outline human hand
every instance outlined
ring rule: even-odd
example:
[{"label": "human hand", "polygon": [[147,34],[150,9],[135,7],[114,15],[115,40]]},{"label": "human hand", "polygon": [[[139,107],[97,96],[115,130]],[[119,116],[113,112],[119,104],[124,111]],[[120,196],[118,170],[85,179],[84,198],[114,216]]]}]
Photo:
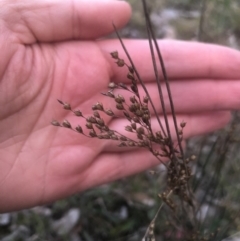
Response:
[{"label": "human hand", "polygon": [[[129,20],[130,10],[126,3],[118,1],[63,1],[57,0],[33,1],[20,1],[0,1],[1,17],[0,24],[2,31],[0,38],[1,57],[0,64],[1,113],[0,132],[0,211],[5,212],[48,203],[75,193],[146,169],[159,163],[148,151],[117,148],[116,142],[89,139],[81,135],[59,128],[55,128],[49,124],[52,119],[67,119],[74,123],[76,118],[69,113],[60,109],[56,99],[67,101],[76,109],[80,109],[86,116],[91,114],[91,106],[98,101],[106,105],[111,105],[105,97],[100,95],[110,81],[123,82],[126,74],[115,65],[108,53],[118,49],[119,56],[126,59],[118,40],[94,40],[112,32],[112,21],[119,28]],[[227,123],[230,117],[229,110],[238,108],[239,80],[240,74],[238,70],[240,59],[240,54],[236,51],[218,46],[170,41],[159,41],[170,79],[178,119],[188,122],[183,135],[187,138],[194,135],[208,132],[221,127]],[[157,95],[147,42],[130,40],[125,42],[133,59],[153,97],[157,102]],[[127,124],[125,119],[105,119],[113,129],[119,129]]]}]

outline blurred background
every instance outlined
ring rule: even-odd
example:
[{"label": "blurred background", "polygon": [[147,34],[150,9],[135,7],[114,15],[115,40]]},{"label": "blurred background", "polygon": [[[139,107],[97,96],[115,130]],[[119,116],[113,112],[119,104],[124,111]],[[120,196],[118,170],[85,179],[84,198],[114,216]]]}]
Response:
[{"label": "blurred background", "polygon": [[[164,187],[164,172],[161,167],[102,186],[43,207],[37,207],[19,212],[0,214],[0,241],[35,241],[39,240],[46,241],[140,241],[143,237],[161,202],[157,195]],[[240,193],[240,178],[239,171],[240,147],[239,143],[240,135],[239,113],[233,113],[233,121],[225,129],[209,135],[188,140],[187,155],[191,156],[193,154],[197,156],[192,168],[195,174],[192,180],[193,189],[200,205],[198,218],[200,221],[199,231],[205,235],[212,234],[211,240],[240,240],[238,233],[240,229],[239,207]],[[149,4],[152,21],[158,38],[180,39],[184,40],[217,43],[239,49],[240,25],[240,0],[201,0],[196,1],[190,0],[150,0]],[[137,0],[127,0],[132,5],[133,13],[131,21],[125,28],[120,31],[121,36],[127,38],[146,38],[146,32],[141,1]],[[168,211],[164,209],[160,214],[155,225],[156,241],[169,240],[174,240],[168,233],[170,229]]]}]

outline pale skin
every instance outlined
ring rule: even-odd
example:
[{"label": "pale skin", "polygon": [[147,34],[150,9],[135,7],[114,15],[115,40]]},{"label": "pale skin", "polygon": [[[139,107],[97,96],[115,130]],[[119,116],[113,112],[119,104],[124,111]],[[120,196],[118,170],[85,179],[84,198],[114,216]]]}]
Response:
[{"label": "pale skin", "polygon": [[[79,120],[61,107],[56,98],[71,103],[74,109],[80,109],[86,116],[91,114],[91,106],[98,101],[113,109],[115,105],[99,93],[105,91],[109,81],[126,82],[126,71],[117,67],[108,53],[117,50],[122,58],[126,57],[117,39],[104,40],[104,36],[113,31],[112,22],[119,28],[125,25],[130,18],[131,12],[129,5],[123,1],[104,0],[80,1],[44,0],[34,1],[30,0],[18,1],[0,1],[0,53],[0,107],[0,212],[6,212],[45,204],[114,180],[137,173],[159,164],[148,150],[120,149],[115,142],[92,139],[59,127],[50,126],[52,119],[68,119],[74,126]],[[171,83],[176,111],[179,122],[183,120],[188,123],[184,131],[185,138],[209,132],[222,127],[229,122],[231,110],[240,108],[240,52],[223,47],[191,42],[159,41]],[[127,40],[126,45],[157,106],[158,101],[147,41]],[[128,122],[123,118],[104,118],[110,127],[120,131]],[[152,114],[152,125],[157,129],[156,118]]]}]

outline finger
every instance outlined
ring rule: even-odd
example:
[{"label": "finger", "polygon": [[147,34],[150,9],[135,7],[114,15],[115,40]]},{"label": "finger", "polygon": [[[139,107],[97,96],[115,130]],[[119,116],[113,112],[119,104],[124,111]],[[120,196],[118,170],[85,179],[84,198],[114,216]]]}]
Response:
[{"label": "finger", "polygon": [[[198,135],[202,135],[214,131],[223,127],[228,123],[231,117],[230,112],[224,111],[218,112],[207,112],[199,114],[185,115],[177,115],[177,119],[180,130],[180,123],[184,121],[186,125],[183,130],[183,138],[186,139]],[[109,124],[109,128],[116,131],[129,138],[136,141],[139,141],[135,132],[129,132],[125,131],[125,127],[131,123],[125,119],[121,118],[119,119],[115,119]],[[110,140],[103,142],[104,150],[109,152],[114,151],[114,152],[124,151],[128,150],[129,152],[133,147],[129,147],[123,148],[118,146],[122,141],[116,141]],[[171,116],[168,116],[169,124],[173,141],[177,141],[176,133],[174,127],[173,121]],[[152,118],[151,121],[152,128],[154,133],[161,130],[156,118]],[[163,117],[160,122],[164,123]],[[141,127],[138,123],[136,127]],[[164,128],[166,126],[163,124]]]},{"label": "finger", "polygon": [[12,31],[15,36],[16,41],[25,44],[30,44],[38,41],[42,42],[57,41],[61,41],[71,39],[94,39],[105,35],[113,31],[112,22],[119,28],[125,25],[129,19],[131,11],[129,6],[125,1],[104,0],[100,1],[96,0],[75,0],[71,1],[53,0],[42,0],[37,1],[25,0],[24,2],[12,1],[4,5],[5,11],[5,21],[8,29]]},{"label": "finger", "polygon": [[[105,153],[101,154],[91,166],[91,170],[85,175],[86,178],[80,182],[78,182],[79,188],[81,191],[84,186],[84,190],[88,189],[92,187],[113,181],[123,177],[129,176],[140,172],[157,165],[161,164],[159,160],[158,160],[147,150],[141,149],[137,151],[124,152],[120,153]],[[100,177],[102,178],[95,178]]]},{"label": "finger", "polygon": [[[240,63],[240,52],[229,48],[215,45],[192,42],[162,40],[158,42],[159,46],[162,53],[168,76],[171,79],[200,79],[204,78],[213,79],[239,79],[240,77],[239,67]],[[144,40],[135,41],[131,40],[124,40],[124,42],[134,63],[142,78],[146,82],[155,81],[148,41]],[[107,41],[100,41],[99,43],[106,55],[113,70],[114,80],[120,82],[126,82],[127,68],[119,68],[114,62],[109,53],[115,51],[119,51],[119,57],[128,62],[127,58],[118,40],[109,40]],[[159,70],[160,76],[162,71]]]},{"label": "finger", "polygon": [[[195,113],[210,111],[225,110],[235,110],[239,109],[240,103],[240,85],[239,81],[233,80],[226,81],[218,80],[201,80],[185,81],[187,80],[177,81],[171,81],[171,89],[172,97],[176,113],[180,114]],[[158,91],[156,84],[150,83],[146,83],[145,85],[149,92],[151,98],[158,113],[162,115],[162,108]],[[110,108],[116,116],[124,116],[123,111],[116,108],[117,103],[114,98],[106,97],[102,97],[101,101],[103,102],[106,109]],[[124,97],[126,104],[123,104],[124,108],[129,112],[129,106],[133,104],[130,101],[130,99],[135,94],[125,90],[117,89],[112,92],[116,99],[119,94]],[[170,104],[168,94],[164,85],[162,85],[162,89],[164,102],[167,113],[171,113]],[[146,95],[146,93],[142,89],[141,85],[138,85],[141,98],[141,102]],[[149,102],[148,106],[151,113],[154,114],[154,113]],[[127,87],[131,90],[130,86],[128,84]]]}]

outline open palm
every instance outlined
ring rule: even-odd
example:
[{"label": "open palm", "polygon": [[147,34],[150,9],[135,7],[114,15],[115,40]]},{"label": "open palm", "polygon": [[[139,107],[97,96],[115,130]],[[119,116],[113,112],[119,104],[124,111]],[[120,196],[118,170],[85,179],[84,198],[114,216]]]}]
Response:
[{"label": "open palm", "polygon": [[[124,26],[130,15],[130,9],[126,3],[118,1],[33,1],[27,0],[20,3],[15,1],[0,2],[1,15],[0,26],[3,31],[0,37],[1,58],[0,63],[0,106],[0,211],[14,210],[47,203],[100,184],[141,171],[159,163],[146,151],[118,149],[115,143],[88,138],[76,133],[59,128],[55,128],[49,124],[52,119],[67,119],[77,125],[78,119],[61,108],[56,99],[69,102],[74,109],[79,109],[87,116],[91,114],[91,106],[98,101],[111,108],[108,98],[101,95],[111,80],[124,82],[125,71],[116,67],[108,53],[117,49],[124,59],[124,54],[118,40],[94,40],[112,32],[112,20],[117,27]],[[185,138],[207,132],[225,125],[230,117],[229,110],[238,108],[238,97],[240,90],[238,79],[240,75],[238,70],[240,56],[238,52],[222,47],[192,43],[164,41],[161,44],[172,85],[172,89],[178,118],[187,122]],[[157,101],[157,95],[147,42],[127,40],[126,44],[153,98]],[[105,119],[112,128],[119,129],[127,124],[123,118],[116,119]]]}]

